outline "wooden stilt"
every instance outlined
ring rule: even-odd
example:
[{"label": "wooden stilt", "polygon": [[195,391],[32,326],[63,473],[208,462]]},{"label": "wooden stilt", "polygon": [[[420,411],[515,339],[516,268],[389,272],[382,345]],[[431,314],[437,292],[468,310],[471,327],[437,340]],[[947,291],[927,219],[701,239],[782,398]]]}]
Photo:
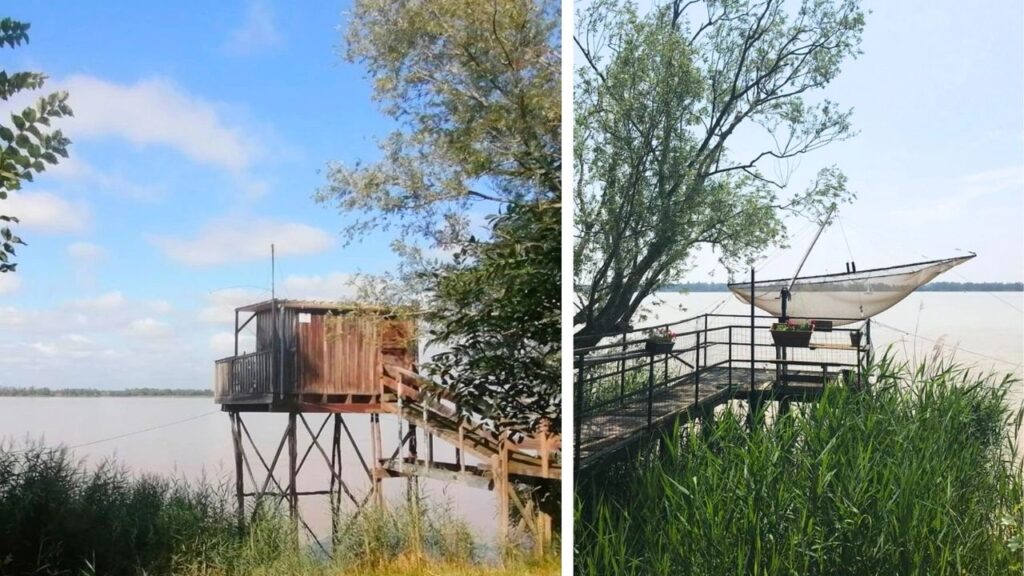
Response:
[{"label": "wooden stilt", "polygon": [[379,470],[381,464],[382,454],[379,414],[371,414],[371,437],[373,456],[372,478],[371,480],[372,484],[371,491],[375,505],[379,507],[383,505],[383,496],[381,490],[381,480]]},{"label": "wooden stilt", "polygon": [[243,449],[241,431],[240,414],[232,411],[229,415],[231,420],[234,451],[235,474],[236,478],[236,498],[238,530],[243,533],[245,528],[244,483],[243,458]]},{"label": "wooden stilt", "polygon": [[498,453],[494,458],[495,462],[493,466],[495,477],[495,485],[498,498],[498,527],[499,545],[506,547],[509,542],[510,510],[509,483],[508,479],[506,434],[502,433],[499,437],[498,446]]},{"label": "wooden stilt", "polygon": [[[542,556],[549,550],[552,537],[552,519],[550,514],[544,512],[539,500],[536,505],[538,530],[536,551],[538,556]],[[549,424],[546,420],[541,423],[539,431],[540,442],[541,474],[545,479],[550,475],[550,437]]]},{"label": "wooden stilt", "polygon": [[290,516],[295,537],[297,540],[298,534],[298,517],[297,472],[297,437],[296,412],[290,412],[289,416],[287,433],[288,437],[289,488],[288,495]]},{"label": "wooden stilt", "polygon": [[336,542],[337,536],[339,532],[339,515],[341,496],[340,488],[336,479],[340,477],[341,464],[340,443],[340,414],[333,414],[334,424],[331,453],[331,460],[330,464],[332,472],[330,482],[330,497],[332,528],[332,542]]}]

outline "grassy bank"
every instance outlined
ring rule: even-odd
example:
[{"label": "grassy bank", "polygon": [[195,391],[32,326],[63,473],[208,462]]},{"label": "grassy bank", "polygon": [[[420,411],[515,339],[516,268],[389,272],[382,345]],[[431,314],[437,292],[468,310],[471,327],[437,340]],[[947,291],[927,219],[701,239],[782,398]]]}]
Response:
[{"label": "grassy bank", "polygon": [[331,560],[311,549],[296,550],[285,513],[270,510],[242,533],[238,532],[232,496],[227,486],[205,482],[195,484],[149,475],[135,476],[111,461],[87,470],[64,449],[38,446],[0,448],[0,574],[64,574],[157,575],[312,574],[319,575],[378,574],[403,575],[518,574],[557,575],[559,562],[554,558],[534,563],[527,560],[507,561],[503,568],[479,556],[480,547],[465,524],[444,512],[415,503],[368,510],[349,521],[344,537],[335,544]]},{"label": "grassy bank", "polygon": [[577,508],[577,569],[584,574],[756,574],[902,574],[1021,574],[1024,567],[1024,473],[1015,443],[1022,414],[1011,412],[1004,401],[1010,380],[998,381],[953,367],[922,368],[913,372],[884,360],[870,370],[874,384],[870,392],[858,393],[835,386],[819,402],[791,412],[750,433],[741,416],[727,411],[703,431],[693,425],[677,431],[654,453],[608,470],[581,486]]}]

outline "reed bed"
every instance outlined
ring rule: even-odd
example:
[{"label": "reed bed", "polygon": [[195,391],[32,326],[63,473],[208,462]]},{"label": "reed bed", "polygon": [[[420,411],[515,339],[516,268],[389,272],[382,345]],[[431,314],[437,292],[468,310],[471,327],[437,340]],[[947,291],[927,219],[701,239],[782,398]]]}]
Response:
[{"label": "reed bed", "polygon": [[678,427],[651,451],[580,482],[576,507],[576,566],[580,574],[709,575],[1024,574],[1024,471],[1016,442],[1024,412],[1008,408],[1005,395],[1014,380],[977,374],[954,365],[921,366],[914,371],[885,357],[867,369],[873,385],[865,392],[831,385],[818,403],[804,405],[748,429],[741,414],[727,409],[712,424]]},{"label": "reed bed", "polygon": [[344,530],[327,558],[313,542],[298,548],[285,510],[266,508],[243,532],[238,529],[231,489],[227,482],[192,482],[150,475],[135,476],[112,460],[88,469],[65,449],[35,444],[23,447],[0,446],[0,575],[27,574],[56,575],[203,575],[304,574],[329,576],[353,574],[426,575],[476,574],[498,576],[516,574],[557,575],[558,558],[529,561],[522,557],[486,557],[467,526],[443,508],[430,507],[421,499],[411,499],[379,509],[370,508],[342,519]]}]

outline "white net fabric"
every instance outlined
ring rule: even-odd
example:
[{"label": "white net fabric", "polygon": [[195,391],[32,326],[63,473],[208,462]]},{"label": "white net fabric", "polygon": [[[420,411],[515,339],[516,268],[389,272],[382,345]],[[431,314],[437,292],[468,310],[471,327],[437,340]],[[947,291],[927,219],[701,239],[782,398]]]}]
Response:
[{"label": "white net fabric", "polygon": [[[974,257],[968,256],[872,270],[797,278],[792,287],[787,309],[788,317],[796,319],[818,319],[833,318],[846,320],[833,322],[838,326],[869,318],[893,306],[919,287],[930,281],[940,274]],[[781,290],[789,284],[789,280],[782,279],[755,282],[754,305],[773,316],[782,316]],[[729,284],[730,290],[744,302],[751,303],[751,291],[749,282]]]}]

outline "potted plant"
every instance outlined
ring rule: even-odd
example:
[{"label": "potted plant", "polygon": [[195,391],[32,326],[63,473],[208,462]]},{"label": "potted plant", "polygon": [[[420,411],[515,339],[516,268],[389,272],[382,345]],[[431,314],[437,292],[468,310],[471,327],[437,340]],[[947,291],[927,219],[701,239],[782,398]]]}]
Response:
[{"label": "potted plant", "polygon": [[647,338],[645,344],[646,351],[650,354],[665,354],[669,353],[673,350],[674,344],[675,333],[667,328],[657,328],[647,332]]},{"label": "potted plant", "polygon": [[807,321],[789,320],[784,323],[776,323],[771,326],[771,334],[774,342],[777,346],[794,347],[808,347],[814,329],[815,321]]},{"label": "potted plant", "polygon": [[849,333],[850,336],[851,346],[855,347],[859,347],[862,334],[860,330],[854,330]]}]

